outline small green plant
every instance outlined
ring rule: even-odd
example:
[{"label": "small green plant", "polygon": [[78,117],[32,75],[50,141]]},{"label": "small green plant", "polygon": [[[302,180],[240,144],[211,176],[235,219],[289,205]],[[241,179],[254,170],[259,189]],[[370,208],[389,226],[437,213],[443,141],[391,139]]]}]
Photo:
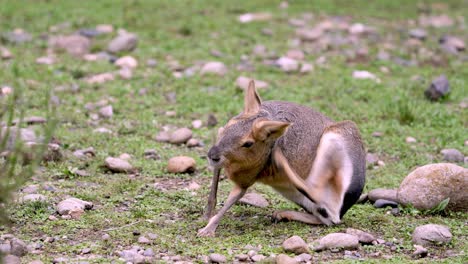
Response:
[{"label": "small green plant", "polygon": [[403,207],[402,210],[403,213],[406,214],[413,216],[420,215],[431,215],[444,214],[447,206],[451,198],[447,198],[442,201],[437,205],[431,209],[427,210],[420,210],[416,209],[413,205],[410,204]]}]

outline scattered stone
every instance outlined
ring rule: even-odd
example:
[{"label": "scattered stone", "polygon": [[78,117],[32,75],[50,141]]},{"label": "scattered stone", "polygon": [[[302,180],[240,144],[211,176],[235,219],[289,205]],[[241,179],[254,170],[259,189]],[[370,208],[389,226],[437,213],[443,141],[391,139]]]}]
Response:
[{"label": "scattered stone", "polygon": [[314,70],[314,66],[312,64],[308,63],[303,63],[302,66],[301,64],[300,73],[304,73],[303,74],[311,72]]},{"label": "scattered stone", "polygon": [[137,45],[138,41],[137,35],[136,35],[132,33],[124,33],[119,35],[111,41],[108,45],[107,50],[111,53],[115,53],[131,51],[135,49]]},{"label": "scattered stone", "polygon": [[208,62],[205,64],[203,66],[200,71],[201,75],[212,74],[222,76],[226,74],[228,70],[224,63],[216,61],[212,61],[214,62]]},{"label": "scattered stone", "polygon": [[90,157],[94,157],[96,155],[95,151],[93,147],[89,147],[85,149],[80,149],[73,152],[73,155],[78,158],[83,159]]},{"label": "scattered stone", "polygon": [[354,71],[352,75],[353,78],[356,79],[370,79],[375,81],[379,83],[380,83],[380,79],[378,78],[373,74],[367,71]]},{"label": "scattered stone", "polygon": [[312,260],[312,256],[311,255],[306,253],[303,253],[295,257],[295,261],[296,260],[299,262],[306,262],[306,263]]},{"label": "scattered stone", "polygon": [[108,106],[101,107],[98,112],[99,116],[107,119],[112,117],[113,115],[113,109],[112,105],[106,105]]},{"label": "scattered stone", "polygon": [[314,27],[316,28],[300,28],[296,30],[296,35],[303,41],[315,41],[319,39],[322,36],[323,32],[322,28],[318,27]]},{"label": "scattered stone", "polygon": [[180,128],[176,130],[170,135],[170,137],[169,142],[173,144],[183,144],[187,142],[188,140],[192,138],[192,131],[188,128]]},{"label": "scattered stone", "polygon": [[21,189],[21,190],[23,193],[34,194],[38,192],[39,190],[39,186],[37,185],[28,185]]},{"label": "scattered stone", "polygon": [[119,173],[124,172],[126,173],[134,171],[134,167],[127,161],[119,158],[109,157],[105,159],[105,164],[107,168],[113,172],[115,172]]},{"label": "scattered stone", "polygon": [[[0,130],[0,139],[3,139],[4,135],[8,134],[8,139],[6,143],[6,150],[11,150],[14,146],[17,138],[16,137],[18,133],[18,127],[14,126],[10,126],[12,127],[2,127]],[[20,128],[19,135],[19,140],[24,141],[22,142],[26,144],[31,143],[36,143],[38,140],[35,134],[34,130],[27,128]]]},{"label": "scattered stone", "polygon": [[103,234],[101,237],[101,238],[103,241],[107,241],[111,238],[109,234]]},{"label": "scattered stone", "polygon": [[439,42],[442,48],[450,53],[457,54],[455,53],[461,52],[465,50],[465,45],[464,41],[460,38],[453,36],[444,36],[439,39]]},{"label": "scattered stone", "polygon": [[430,224],[419,226],[414,230],[412,236],[412,242],[418,245],[427,246],[445,244],[450,242],[452,238],[452,235],[448,227],[442,225]]},{"label": "scattered stone", "polygon": [[7,48],[0,46],[0,58],[4,60],[10,59],[13,58],[13,55]]},{"label": "scattered stone", "polygon": [[119,67],[122,68],[128,68],[132,69],[137,67],[138,66],[138,62],[134,57],[130,56],[123,56],[115,61],[114,64]]},{"label": "scattered stone", "polygon": [[294,50],[289,50],[286,55],[286,57],[291,58],[291,59],[300,61],[304,59],[305,56],[303,51],[298,49],[292,49]]},{"label": "scattered stone", "polygon": [[196,163],[194,159],[190,157],[184,156],[177,156],[172,158],[168,160],[167,170],[171,173],[193,173],[196,169]]},{"label": "scattered stone", "polygon": [[155,140],[158,142],[169,142],[171,138],[171,134],[169,132],[165,131],[161,131],[155,136]]},{"label": "scattered stone", "polygon": [[287,252],[291,252],[296,254],[307,253],[309,252],[309,249],[307,243],[300,237],[296,235],[285,240],[282,245],[283,249]]},{"label": "scattered stone", "polygon": [[84,211],[85,210],[90,209],[93,207],[93,203],[81,200],[82,199],[74,198],[69,198],[60,202],[57,206],[57,212],[61,215],[68,215],[70,212],[78,210]]},{"label": "scattered stone", "polygon": [[29,264],[44,264],[42,261],[38,260],[34,260],[28,263]]},{"label": "scattered stone", "polygon": [[372,166],[376,165],[379,160],[378,156],[376,155],[378,154],[371,153],[367,153],[366,156],[366,163],[368,167],[372,167]]},{"label": "scattered stone", "polygon": [[424,93],[427,98],[433,101],[439,100],[442,97],[446,96],[450,91],[450,85],[445,75],[440,75],[440,76],[433,80],[431,84],[428,89]]},{"label": "scattered stone", "polygon": [[430,16],[426,17],[424,16],[420,17],[419,21],[421,25],[427,26],[431,26],[436,28],[449,27],[453,25],[454,23],[453,19],[449,17],[446,15],[433,15],[435,16]]},{"label": "scattered stone", "polygon": [[108,34],[113,32],[114,30],[113,26],[108,24],[98,24],[100,25],[96,25],[95,30],[101,33],[102,34]]},{"label": "scattered stone", "polygon": [[114,74],[112,73],[103,73],[95,75],[86,78],[85,81],[86,83],[91,84],[101,84],[109,81],[113,81],[115,78]]},{"label": "scattered stone", "polygon": [[140,236],[138,239],[138,243],[145,244],[151,244],[151,240],[150,240],[144,236]]},{"label": "scattered stone", "polygon": [[131,68],[128,68],[124,67],[122,68],[118,71],[118,73],[120,78],[124,80],[128,80],[132,78],[133,76],[133,72]]},{"label": "scattered stone", "polygon": [[247,193],[239,200],[239,204],[240,203],[262,208],[269,206],[269,204],[267,200],[261,195],[257,193]]},{"label": "scattered stone", "polygon": [[64,50],[69,54],[75,56],[82,56],[89,53],[91,42],[88,38],[80,35],[70,35],[66,36],[61,36],[51,37],[48,42],[49,47],[58,50]]},{"label": "scattered stone", "polygon": [[252,255],[251,260],[254,262],[260,262],[264,260],[267,257],[261,254],[257,254],[253,256]]},{"label": "scattered stone", "polygon": [[160,157],[156,150],[154,149],[148,149],[144,151],[144,154],[143,154],[146,159],[151,159],[156,160],[160,159]]},{"label": "scattered stone", "polygon": [[32,35],[22,29],[15,29],[15,30],[11,32],[7,32],[1,35],[1,39],[7,42],[14,44],[22,44],[28,42],[32,40]]},{"label": "scattered stone", "polygon": [[239,76],[236,80],[236,82],[235,82],[238,88],[239,88],[242,90],[247,90],[249,84],[251,80],[254,80],[255,84],[255,87],[258,89],[264,89],[268,88],[269,84],[266,82],[258,80],[256,80],[243,76]]},{"label": "scattered stone", "polygon": [[449,162],[460,162],[460,163],[464,161],[464,156],[459,150],[455,149],[444,149],[440,152],[443,156],[443,160]]},{"label": "scattered stone", "polygon": [[400,214],[400,210],[397,206],[397,208],[392,208],[390,212],[393,216],[399,216]]},{"label": "scattered stone", "polygon": [[102,127],[98,128],[97,128],[92,131],[96,133],[107,134],[112,134],[113,132],[109,129]]},{"label": "scattered stone", "polygon": [[357,237],[353,235],[342,233],[332,233],[327,235],[319,240],[319,245],[313,249],[316,251],[319,251],[327,249],[355,249],[359,247],[359,241]]},{"label": "scattered stone", "polygon": [[428,254],[428,250],[422,246],[420,245],[414,245],[415,249],[415,250],[412,254],[413,257],[416,258],[423,258],[427,256]]},{"label": "scattered stone", "polygon": [[372,190],[368,193],[369,201],[370,199],[373,203],[374,202],[380,199],[388,200],[396,202],[398,202],[397,197],[397,189],[387,189],[380,188]]},{"label": "scattered stone", "polygon": [[84,37],[89,38],[93,38],[98,36],[102,33],[93,28],[83,28],[78,30],[78,34]]},{"label": "scattered stone", "polygon": [[419,28],[414,28],[416,29],[412,29],[409,31],[409,35],[412,39],[413,38],[421,40],[425,40],[427,36],[427,32],[423,29]]},{"label": "scattered stone", "polygon": [[365,232],[361,230],[351,228],[347,228],[346,231],[347,234],[353,235],[357,237],[360,243],[366,244],[370,244],[376,239],[372,234]]},{"label": "scattered stone", "polygon": [[[19,257],[14,255],[7,255],[3,257],[3,262],[1,263],[8,264],[21,264],[21,261]],[[0,257],[2,257],[1,255]]]},{"label": "scattered stone", "polygon": [[276,65],[278,65],[282,71],[286,72],[290,72],[297,71],[299,68],[299,64],[296,60],[286,57],[281,57],[276,61]]},{"label": "scattered stone", "polygon": [[266,21],[272,19],[272,14],[270,13],[245,13],[247,14],[243,14],[238,17],[239,22],[243,23],[247,23],[257,21]]},{"label": "scattered stone", "polygon": [[226,263],[227,261],[226,257],[223,255],[215,253],[213,253],[209,255],[209,259],[210,263]]},{"label": "scattered stone", "polygon": [[19,200],[23,203],[33,202],[40,201],[46,201],[47,199],[47,197],[43,195],[39,194],[29,194],[24,196]]},{"label": "scattered stone", "polygon": [[203,125],[203,124],[202,120],[195,120],[193,121],[192,122],[192,127],[196,129],[198,129],[202,127]]},{"label": "scattered stone", "polygon": [[218,121],[215,115],[213,114],[209,114],[207,120],[206,125],[209,127],[213,127],[217,125],[218,123]]},{"label": "scattered stone", "polygon": [[55,63],[55,58],[50,56],[46,56],[48,57],[40,57],[36,59],[36,63],[38,64],[51,65]]},{"label": "scattered stone", "polygon": [[192,138],[190,139],[186,142],[187,147],[191,148],[193,147],[197,147],[201,145],[200,141],[196,139]]},{"label": "scattered stone", "polygon": [[363,34],[368,32],[368,30],[366,26],[360,23],[355,23],[350,26],[348,30],[350,34],[354,35],[358,35]]},{"label": "scattered stone", "polygon": [[418,141],[413,137],[406,137],[405,142],[407,143],[411,143],[409,144],[414,143],[415,143]]},{"label": "scattered stone", "polygon": [[10,247],[9,254],[16,256],[21,257],[27,254],[28,251],[27,246],[25,242],[17,238],[13,237],[10,241]]},{"label": "scattered stone", "polygon": [[361,194],[357,202],[358,204],[362,204],[366,203],[369,199],[368,198],[368,194],[366,193],[362,193],[364,194]]},{"label": "scattered stone", "polygon": [[133,248],[129,250],[124,250],[120,252],[119,253],[120,257],[124,259],[125,261],[136,264],[139,263],[145,263],[145,257],[139,253],[137,248]]},{"label": "scattered stone", "polygon": [[398,203],[393,201],[383,199],[379,199],[375,201],[373,205],[376,208],[384,208],[389,207],[396,208],[398,207]]}]

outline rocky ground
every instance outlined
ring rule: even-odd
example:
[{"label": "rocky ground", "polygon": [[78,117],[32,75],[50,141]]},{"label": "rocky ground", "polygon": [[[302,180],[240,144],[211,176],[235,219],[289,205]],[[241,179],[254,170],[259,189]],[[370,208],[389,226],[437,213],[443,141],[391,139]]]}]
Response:
[{"label": "rocky ground", "polygon": [[[41,164],[29,182],[15,193],[9,209],[12,225],[0,227],[0,252],[6,254],[5,263],[211,263],[254,262],[299,263],[368,261],[397,263],[419,261],[465,263],[467,249],[467,153],[468,57],[466,50],[468,2],[461,0],[418,3],[411,1],[247,1],[243,2],[187,1],[106,1],[20,2],[0,0],[0,99],[3,104],[20,91],[24,97],[15,110],[25,109],[24,123],[10,122],[20,139],[32,148],[41,142],[43,126],[52,119],[57,120],[57,127]],[[265,186],[256,186],[248,196],[226,214],[214,238],[198,238],[195,233],[207,223],[201,219],[209,190],[211,173],[205,158],[218,128],[242,109],[242,92],[253,78],[263,99],[287,100],[313,107],[336,120],[352,119],[359,126],[368,152],[366,194],[345,216],[341,225],[332,227],[312,226],[290,222],[274,223],[270,217],[275,210],[297,208]],[[220,183],[219,202],[224,200],[231,184],[223,178]],[[54,109],[54,115],[48,116],[45,101]],[[1,136],[8,124],[3,119]]]}]

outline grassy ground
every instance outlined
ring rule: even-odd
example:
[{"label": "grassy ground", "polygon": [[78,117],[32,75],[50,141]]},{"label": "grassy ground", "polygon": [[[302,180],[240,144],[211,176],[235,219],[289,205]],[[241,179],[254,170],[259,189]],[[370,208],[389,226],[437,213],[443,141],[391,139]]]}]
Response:
[{"label": "grassy ground", "polygon": [[[44,244],[42,255],[28,254],[23,260],[42,259],[45,263],[62,255],[76,261],[81,258],[102,264],[118,257],[113,253],[137,244],[133,231],[157,234],[152,247],[155,252],[194,261],[212,252],[226,254],[230,260],[235,254],[246,253],[245,245],[261,246],[260,254],[282,253],[281,242],[290,236],[297,235],[310,242],[326,234],[352,227],[370,232],[385,240],[397,243],[398,249],[393,252],[386,246],[365,246],[358,251],[370,262],[411,262],[411,234],[416,226],[428,223],[446,224],[450,227],[455,239],[447,246],[430,248],[431,260],[449,263],[466,263],[467,241],[466,213],[451,213],[446,216],[431,216],[406,214],[396,217],[368,204],[355,206],[347,214],[342,225],[335,227],[313,227],[297,223],[272,223],[270,216],[274,210],[296,207],[264,186],[256,186],[254,190],[265,195],[272,205],[263,209],[238,205],[225,215],[215,238],[197,238],[195,232],[206,224],[199,220],[205,204],[211,176],[204,159],[216,129],[204,127],[193,131],[206,147],[193,149],[155,142],[152,137],[165,125],[190,126],[194,119],[206,120],[213,113],[221,125],[242,109],[242,93],[235,88],[234,80],[241,74],[270,82],[270,88],[260,92],[263,99],[287,100],[313,107],[336,120],[351,119],[358,124],[369,152],[375,153],[385,162],[386,166],[367,170],[366,190],[383,187],[396,188],[404,177],[417,166],[442,161],[439,153],[442,148],[456,148],[467,154],[467,110],[458,106],[468,95],[468,64],[459,57],[445,55],[438,50],[437,37],[447,32],[466,37],[466,30],[457,26],[441,29],[428,29],[430,35],[424,45],[442,57],[444,64],[438,67],[424,62],[418,66],[406,67],[390,61],[379,61],[375,59],[380,46],[389,41],[397,47],[393,53],[404,58],[412,58],[405,47],[406,31],[419,17],[417,1],[292,1],[287,9],[278,9],[279,1],[110,1],[14,1],[0,0],[0,33],[20,27],[33,34],[34,41],[21,45],[6,45],[15,55],[13,61],[0,62],[0,84],[21,87],[26,90],[27,116],[44,114],[43,95],[45,90],[52,88],[61,101],[56,113],[60,123],[55,135],[66,153],[91,146],[96,149],[97,157],[84,161],[69,156],[64,161],[45,164],[30,183],[53,187],[54,191],[40,190],[51,199],[45,203],[18,205],[11,209],[13,226],[1,232],[11,232],[28,242],[40,242],[47,237],[56,237],[56,242]],[[251,54],[254,46],[261,43],[281,56],[289,49],[288,44],[294,36],[294,29],[287,22],[289,18],[300,18],[304,12],[314,13],[313,24],[329,16],[338,15],[375,27],[382,37],[381,41],[368,43],[370,59],[363,62],[347,62],[340,50],[306,54],[306,61],[313,62],[324,54],[327,58],[326,67],[316,66],[313,72],[305,75],[289,74],[262,64],[262,59],[252,58],[255,72],[240,72],[235,69],[242,55]],[[132,80],[117,80],[100,85],[89,85],[77,77],[115,70],[115,66],[106,62],[86,62],[61,54],[57,63],[49,66],[35,64],[35,59],[46,54],[46,42],[39,37],[53,25],[69,23],[62,31],[73,32],[80,28],[92,28],[97,24],[111,24],[139,34],[139,46],[132,54],[141,63]],[[188,78],[174,78],[167,62],[168,55],[187,67],[198,61],[221,60],[231,69],[224,77],[195,75]],[[48,216],[55,213],[54,205],[66,196],[73,196],[95,203],[95,209],[85,213],[81,219],[48,221]],[[139,168],[139,175],[111,174],[101,167],[106,156],[117,156],[124,152],[133,155],[132,163]],[[431,103],[422,94],[432,79],[444,73],[450,81],[452,92],[443,102]],[[197,160],[198,171],[190,175],[172,175],[165,171],[167,160],[174,155],[189,155]],[[113,98],[114,115],[111,120],[93,123],[84,107],[86,103]],[[444,1],[445,5],[433,12],[468,19],[468,2],[461,1]],[[236,22],[239,14],[258,11],[272,12],[273,20],[244,24]],[[351,79],[353,70],[367,70],[377,74],[381,82]],[[313,260],[351,262],[343,259],[343,253],[316,253]],[[100,51],[113,36],[101,36],[93,41],[93,51]],[[156,161],[143,158],[144,149],[156,149],[162,159]],[[229,181],[222,181],[219,200],[224,200],[230,187]],[[79,177],[70,172],[75,168],[85,169],[91,174],[87,177]],[[195,192],[183,190],[193,180],[203,187]],[[98,134],[92,131],[97,127],[108,127],[115,135]],[[176,91],[177,101],[173,103],[166,101],[165,94]],[[151,58],[159,61],[155,68],[145,67],[145,61]],[[73,84],[79,85],[79,91],[59,90],[54,88],[69,87]],[[416,138],[418,142],[410,145],[405,142],[407,135]],[[220,58],[212,57],[211,50],[218,50],[224,55]],[[272,37],[261,33],[263,28],[273,30]],[[165,111],[176,111],[177,117],[166,117]],[[167,192],[154,188],[155,183],[167,187]],[[100,240],[104,232],[112,236],[109,241]],[[91,254],[80,255],[83,248],[91,248]],[[20,68],[18,77],[12,70],[14,63]],[[383,137],[371,137],[374,131],[383,132]],[[147,95],[139,95],[138,90],[147,88]],[[383,252],[379,257],[372,257],[371,252]],[[380,72],[382,65],[388,69],[388,73]]]}]

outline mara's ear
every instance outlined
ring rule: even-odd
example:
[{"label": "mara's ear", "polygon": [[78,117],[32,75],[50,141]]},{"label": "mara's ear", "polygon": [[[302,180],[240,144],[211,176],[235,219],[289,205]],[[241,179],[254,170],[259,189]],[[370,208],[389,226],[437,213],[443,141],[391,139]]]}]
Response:
[{"label": "mara's ear", "polygon": [[266,120],[258,120],[253,123],[253,137],[258,140],[263,141],[267,139],[274,139],[278,138],[283,135],[291,124],[287,122],[276,121]]},{"label": "mara's ear", "polygon": [[219,139],[221,135],[224,131],[224,127],[220,127],[217,132],[217,138]]},{"label": "mara's ear", "polygon": [[244,109],[243,114],[245,115],[249,115],[256,114],[260,109],[261,104],[261,100],[255,89],[255,84],[253,80],[251,80],[247,89],[245,92],[244,99]]}]

